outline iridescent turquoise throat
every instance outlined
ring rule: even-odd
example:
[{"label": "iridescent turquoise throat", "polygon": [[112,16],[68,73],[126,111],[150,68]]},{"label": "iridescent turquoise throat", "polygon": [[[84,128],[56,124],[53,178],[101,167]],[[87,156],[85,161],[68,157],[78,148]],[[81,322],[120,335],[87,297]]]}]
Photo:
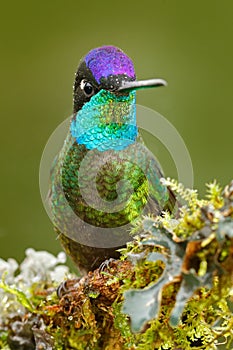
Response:
[{"label": "iridescent turquoise throat", "polygon": [[123,95],[117,95],[105,90],[100,90],[100,92],[92,97],[89,102],[84,105],[80,111],[79,110],[71,123],[70,130],[72,136],[75,137],[78,144],[84,144],[87,149],[98,149],[99,151],[114,150],[121,150],[134,143],[137,137],[138,131],[136,123],[136,92],[134,91],[130,92],[127,96]]}]

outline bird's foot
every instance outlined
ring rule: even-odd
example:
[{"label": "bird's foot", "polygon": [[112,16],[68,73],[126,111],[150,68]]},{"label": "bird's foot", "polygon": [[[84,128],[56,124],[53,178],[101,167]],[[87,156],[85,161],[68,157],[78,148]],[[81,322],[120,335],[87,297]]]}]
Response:
[{"label": "bird's foot", "polygon": [[105,269],[109,269],[110,268],[112,263],[116,261],[116,259],[111,258],[109,259],[108,259],[101,263],[98,269],[99,270],[99,274],[100,273],[104,272]]},{"label": "bird's foot", "polygon": [[81,279],[83,278],[74,278],[76,279],[72,279],[64,281],[58,286],[56,291],[57,293],[58,298],[61,299],[64,295],[76,290],[80,285]]}]

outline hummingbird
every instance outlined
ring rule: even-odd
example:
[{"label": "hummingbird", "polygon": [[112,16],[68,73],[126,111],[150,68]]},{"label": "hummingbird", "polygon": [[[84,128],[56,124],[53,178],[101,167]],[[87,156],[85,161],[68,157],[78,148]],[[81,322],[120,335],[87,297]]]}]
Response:
[{"label": "hummingbird", "polygon": [[68,132],[62,148],[56,157],[51,168],[49,198],[53,224],[59,239],[66,253],[71,257],[82,274],[97,268],[107,259],[119,257],[118,249],[124,247],[126,243],[132,239],[130,233],[136,221],[148,214],[159,215],[165,210],[173,210],[175,198],[171,190],[162,184],[160,180],[163,176],[162,170],[157,160],[145,145],[137,125],[136,112],[136,91],[140,89],[165,86],[166,82],[162,79],[137,80],[132,60],[120,49],[114,46],[103,46],[94,49],[87,53],[81,60],[76,72],[73,90],[73,112]]}]

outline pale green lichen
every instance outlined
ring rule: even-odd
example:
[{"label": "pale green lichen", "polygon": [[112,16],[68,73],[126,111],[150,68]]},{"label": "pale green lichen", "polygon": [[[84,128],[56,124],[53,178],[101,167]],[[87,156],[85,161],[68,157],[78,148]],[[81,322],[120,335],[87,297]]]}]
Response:
[{"label": "pale green lichen", "polygon": [[[196,191],[188,190],[173,180],[163,181],[187,203],[180,209],[180,216],[175,219],[168,213],[154,219],[145,218],[142,225],[147,233],[141,240],[140,244],[152,249],[155,253],[147,252],[147,256],[141,264],[146,271],[146,262],[148,258],[160,267],[163,260],[166,266],[161,277],[159,274],[149,286],[135,289],[135,282],[131,283],[131,289],[128,284],[124,293],[125,299],[123,311],[130,315],[133,331],[141,331],[146,322],[155,326],[153,334],[157,333],[156,341],[149,343],[162,349],[169,347],[185,349],[218,349],[217,345],[224,341],[227,349],[231,347],[233,341],[232,324],[233,320],[232,309],[228,306],[232,301],[233,259],[233,182],[223,191],[216,182],[208,185],[207,199],[199,200]],[[221,321],[221,335],[216,332],[216,324]],[[177,290],[168,292],[171,285],[175,286]],[[150,331],[146,330],[141,339]],[[129,248],[129,258],[132,250]],[[226,309],[221,308],[220,305],[224,305]],[[157,320],[162,323],[158,326]]]},{"label": "pale green lichen", "polygon": [[[43,342],[40,338],[39,332],[44,332],[44,325],[39,315],[43,311],[39,308],[46,294],[46,289],[53,288],[67,277],[71,277],[68,267],[64,265],[66,258],[65,254],[62,252],[56,257],[45,251],[38,252],[31,248],[26,250],[26,256],[24,260],[20,265],[13,259],[8,259],[8,261],[0,260],[0,297],[1,301],[0,306],[0,349],[34,349],[37,342],[38,348]],[[32,330],[33,326],[38,321],[38,329]]]}]

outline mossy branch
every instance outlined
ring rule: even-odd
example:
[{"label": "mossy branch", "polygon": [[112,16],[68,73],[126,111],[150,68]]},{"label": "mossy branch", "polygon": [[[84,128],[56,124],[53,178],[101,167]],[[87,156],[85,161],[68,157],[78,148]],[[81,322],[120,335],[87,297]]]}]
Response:
[{"label": "mossy branch", "polygon": [[[185,202],[176,218],[167,212],[160,217],[153,218],[153,213],[142,220],[133,230],[140,233],[121,252],[121,259],[112,261],[82,278],[71,276],[61,256],[56,258],[45,252],[36,252],[31,249],[27,254],[27,263],[22,263],[17,274],[17,265],[15,261],[0,261],[0,272],[9,271],[0,284],[0,296],[4,302],[0,307],[0,347],[6,350],[13,349],[89,349],[93,350],[104,349],[108,350],[127,349],[159,350],[168,349],[186,350],[193,349],[233,349],[233,185],[233,181],[223,189],[215,182],[207,185],[207,193],[205,199],[199,199],[197,191],[186,189],[175,181],[168,179],[163,181]],[[59,298],[55,291],[62,280],[63,284],[59,288]]]}]

